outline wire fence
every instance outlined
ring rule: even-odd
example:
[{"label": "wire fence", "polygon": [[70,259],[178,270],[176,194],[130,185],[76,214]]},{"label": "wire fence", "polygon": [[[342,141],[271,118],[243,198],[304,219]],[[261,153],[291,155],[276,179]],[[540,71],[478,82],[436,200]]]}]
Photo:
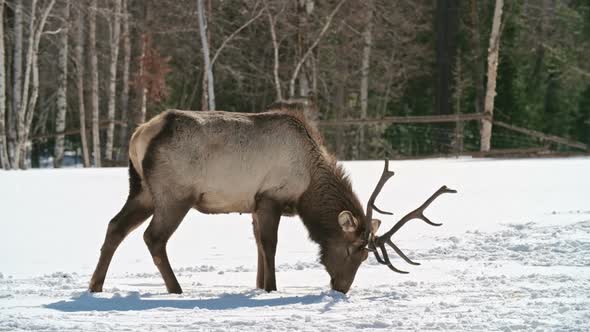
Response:
[{"label": "wire fence", "polygon": [[423,157],[444,155],[505,156],[544,156],[562,154],[587,154],[589,150],[588,145],[552,135],[494,120],[492,136],[492,151],[480,152],[480,119],[486,117],[476,114],[464,114],[459,117],[450,115],[444,116],[389,117],[381,119],[326,121],[322,122],[323,131],[327,142],[340,159],[366,159]]}]

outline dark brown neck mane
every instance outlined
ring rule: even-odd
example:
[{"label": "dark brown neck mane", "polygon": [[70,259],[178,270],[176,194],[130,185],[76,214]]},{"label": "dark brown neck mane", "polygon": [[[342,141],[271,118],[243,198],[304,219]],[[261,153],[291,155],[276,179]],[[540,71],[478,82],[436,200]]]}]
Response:
[{"label": "dark brown neck mane", "polygon": [[[341,166],[335,165],[326,165],[322,163],[316,169],[312,176],[310,184],[308,188],[303,194],[300,199],[297,206],[297,211],[303,222],[307,228],[311,239],[315,242],[319,244],[322,248],[331,241],[344,238],[341,235],[343,231],[338,223],[338,215],[343,211],[347,210],[353,213],[360,221],[364,220],[364,213],[361,205],[356,195],[353,191],[350,181]],[[362,221],[358,230],[359,234],[365,230]]]}]

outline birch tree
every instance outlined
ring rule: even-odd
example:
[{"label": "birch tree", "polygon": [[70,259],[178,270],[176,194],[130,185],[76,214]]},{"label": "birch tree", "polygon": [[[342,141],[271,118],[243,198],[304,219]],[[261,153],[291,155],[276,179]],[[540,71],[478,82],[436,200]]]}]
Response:
[{"label": "birch tree", "polygon": [[5,118],[6,110],[6,80],[5,65],[4,61],[5,57],[4,38],[4,0],[0,0],[0,167],[4,169],[9,169],[9,163],[7,151],[8,147],[6,143]]},{"label": "birch tree", "polygon": [[100,139],[99,124],[99,93],[98,88],[99,81],[98,64],[96,42],[96,26],[97,0],[92,0],[91,4],[89,22],[89,51],[90,55],[91,87],[92,127],[92,143],[93,147],[92,149],[94,165],[96,167],[101,167]]},{"label": "birch tree", "polygon": [[264,0],[264,9],[267,14],[267,18],[268,18],[271,37],[273,48],[273,73],[274,83],[276,94],[276,101],[283,101],[281,85],[279,74],[279,65],[280,67],[279,58],[279,46],[277,41],[276,26],[276,18],[273,17],[269,9],[268,4],[266,0]]},{"label": "birch tree", "polygon": [[17,115],[21,107],[22,101],[23,75],[23,49],[24,45],[23,40],[23,27],[24,23],[23,18],[23,5],[22,0],[14,0],[14,27],[13,31],[14,35],[13,50],[13,61],[12,91],[13,91],[11,108],[8,111],[7,117],[8,123],[8,152],[11,165],[14,169],[18,168],[18,164],[15,164],[17,140]]},{"label": "birch tree", "polygon": [[29,27],[29,33],[27,55],[24,78],[22,102],[17,114],[18,140],[16,148],[13,167],[18,166],[25,168],[26,149],[28,144],[29,135],[39,91],[39,66],[38,59],[39,45],[47,19],[55,3],[55,0],[50,1],[42,11],[38,21],[36,17],[37,5],[37,0],[32,0]]},{"label": "birch tree", "polygon": [[129,19],[128,0],[122,0],[122,29],[123,51],[122,85],[120,108],[121,112],[120,119],[124,125],[120,127],[119,136],[120,148],[121,152],[120,155],[122,156],[126,154],[128,141],[128,131],[126,125],[128,121],[129,111],[129,95],[131,52],[130,32],[129,25]]},{"label": "birch tree", "polygon": [[85,108],[84,83],[84,39],[85,34],[84,23],[84,12],[82,9],[82,5],[80,2],[78,9],[76,23],[77,21],[77,43],[76,48],[75,61],[77,68],[76,73],[77,87],[80,136],[83,161],[84,167],[91,167],[87,138],[86,127],[86,112]]},{"label": "birch tree", "polygon": [[207,24],[205,18],[204,0],[197,0],[197,9],[198,21],[200,37],[202,48],[202,54],[204,62],[204,68],[206,76],[207,96],[208,106],[207,104],[209,110],[215,110],[215,101],[214,86],[214,82],[210,58],[209,42],[207,36]]},{"label": "birch tree", "polygon": [[59,67],[58,74],[57,104],[56,127],[57,133],[62,133],[57,136],[55,141],[54,158],[54,167],[58,168],[62,166],[64,154],[64,143],[65,137],[63,133],[66,126],[67,101],[68,67],[68,36],[69,28],[70,6],[70,0],[63,0],[64,5],[62,15],[63,25],[61,29],[59,45],[58,66]]},{"label": "birch tree", "polygon": [[[298,57],[300,57],[306,49],[306,42],[309,30],[309,22],[312,16],[315,5],[315,0],[298,0],[297,11],[298,9],[298,45],[297,49]],[[298,76],[299,90],[299,96],[305,97],[309,95],[311,89],[308,77],[308,71],[314,72],[313,68],[314,64],[314,57],[310,56],[303,64],[303,69]],[[315,85],[315,78],[312,77],[312,84]]]},{"label": "birch tree", "polygon": [[[149,21],[150,21],[150,1],[146,1],[144,4],[144,22],[142,31],[141,44],[141,53],[138,74],[139,77],[143,78],[146,73],[146,58],[148,49],[150,46]],[[139,84],[140,90],[140,109],[139,116],[136,120],[136,124],[144,123],[146,119],[147,107],[147,86],[144,84]]]},{"label": "birch tree", "polygon": [[110,56],[109,79],[108,102],[108,108],[107,117],[108,125],[106,134],[105,157],[108,159],[114,159],[113,152],[114,132],[115,128],[114,123],[115,118],[117,69],[118,56],[119,52],[120,30],[121,0],[115,0],[114,11],[113,11],[110,29]]},{"label": "birch tree", "polygon": [[491,147],[492,122],[494,107],[494,100],[496,93],[496,85],[497,71],[499,56],[499,52],[501,32],[500,28],[501,24],[503,8],[503,0],[496,0],[491,34],[490,36],[488,52],[488,67],[486,93],[484,104],[484,114],[488,117],[482,120],[480,150],[484,152],[489,151]]}]

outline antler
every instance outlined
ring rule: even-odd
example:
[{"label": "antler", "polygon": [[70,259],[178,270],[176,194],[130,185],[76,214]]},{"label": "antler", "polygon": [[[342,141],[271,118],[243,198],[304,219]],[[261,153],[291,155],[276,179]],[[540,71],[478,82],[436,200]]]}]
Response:
[{"label": "antler", "polygon": [[[458,191],[445,187],[447,186],[442,186],[429,198],[419,207],[406,215],[401,219],[387,232],[380,236],[376,236],[369,244],[370,250],[371,248],[378,262],[387,266],[393,271],[406,274],[408,272],[400,270],[394,267],[390,261],[385,246],[385,244],[389,245],[403,259],[410,264],[415,265],[419,265],[421,264],[411,261],[391,240],[391,236],[396,233],[399,229],[409,221],[415,219],[420,219],[433,226],[440,226],[443,224],[431,222],[424,214],[424,210],[439,196],[445,193],[455,193]],[[383,258],[382,258],[377,250],[378,247],[381,251]]]},{"label": "antler", "polygon": [[388,160],[384,160],[385,162],[384,168],[381,177],[369,199],[366,210],[366,217],[370,224],[372,218],[372,214],[373,208],[380,213],[388,215],[392,215],[393,213],[381,210],[375,206],[375,200],[378,195],[387,181],[396,173],[388,170],[389,162]]}]

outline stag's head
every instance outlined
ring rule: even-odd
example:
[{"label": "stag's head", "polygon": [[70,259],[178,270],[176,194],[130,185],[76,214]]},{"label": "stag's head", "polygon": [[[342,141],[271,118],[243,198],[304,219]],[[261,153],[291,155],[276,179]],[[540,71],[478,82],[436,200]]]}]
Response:
[{"label": "stag's head", "polygon": [[[349,290],[354,280],[357,271],[362,262],[367,259],[369,251],[366,249],[369,243],[364,234],[365,224],[364,225],[365,216],[360,208],[356,213],[346,210],[339,213],[338,218],[338,223],[342,230],[342,237],[338,237],[330,243],[322,248],[321,262],[326,268],[331,278],[330,282],[332,289],[345,293]],[[379,221],[375,220],[374,229],[378,228]]]},{"label": "stag's head", "polygon": [[391,229],[380,236],[376,235],[382,221],[373,218],[373,211],[386,215],[393,214],[382,210],[375,205],[375,201],[386,182],[395,174],[388,169],[388,161],[386,160],[382,175],[368,201],[365,215],[361,208],[353,208],[354,211],[345,210],[340,212],[338,216],[338,223],[341,227],[343,236],[329,245],[323,247],[321,259],[331,277],[331,285],[332,289],[345,293],[350,289],[358,269],[363,261],[367,259],[370,252],[374,254],[377,261],[398,273],[408,273],[394,267],[389,259],[385,244],[389,245],[400,257],[410,264],[419,265],[408,258],[391,240],[391,236],[401,228],[404,224],[413,219],[420,219],[433,226],[443,225],[431,222],[423,213],[426,208],[440,195],[444,193],[455,193],[456,191],[443,186],[438,190],[422,205],[399,220]]}]

